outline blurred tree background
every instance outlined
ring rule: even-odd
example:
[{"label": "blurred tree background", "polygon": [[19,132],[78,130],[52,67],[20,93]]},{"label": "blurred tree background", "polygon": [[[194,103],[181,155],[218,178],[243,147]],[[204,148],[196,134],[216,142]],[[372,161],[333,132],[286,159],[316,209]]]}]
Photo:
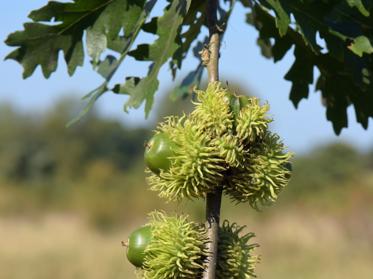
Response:
[{"label": "blurred tree background", "polygon": [[[154,209],[180,209],[197,219],[203,219],[203,203],[191,206],[186,202],[180,205],[166,204],[147,188],[144,176],[143,153],[145,144],[151,130],[127,127],[117,121],[100,118],[94,110],[78,124],[68,129],[63,127],[79,110],[74,99],[64,99],[43,115],[34,115],[22,113],[5,104],[0,104],[0,247],[0,277],[13,279],[28,278],[133,278],[133,269],[125,264],[124,251],[120,246],[120,240],[125,239],[127,232],[145,221],[146,213]],[[325,144],[306,154],[297,154],[293,166],[293,177],[287,189],[281,196],[278,204],[264,212],[254,212],[244,205],[235,206],[225,199],[224,215],[235,216],[235,221],[246,223],[261,237],[268,247],[261,248],[260,252],[267,263],[264,271],[259,266],[259,277],[264,278],[288,278],[288,272],[299,271],[299,276],[292,274],[290,278],[347,278],[358,275],[359,279],[370,278],[373,273],[373,225],[371,221],[373,210],[373,145],[370,151],[362,153],[351,145],[341,142]],[[175,114],[190,110],[190,102],[179,101],[175,103],[166,102],[158,109],[160,118],[171,113]]]}]

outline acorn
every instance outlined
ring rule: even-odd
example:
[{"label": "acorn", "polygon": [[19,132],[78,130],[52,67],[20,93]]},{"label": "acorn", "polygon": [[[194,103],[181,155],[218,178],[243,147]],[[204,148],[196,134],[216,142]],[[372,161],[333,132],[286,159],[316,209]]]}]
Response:
[{"label": "acorn", "polygon": [[154,173],[159,174],[161,170],[169,170],[171,163],[171,159],[174,154],[173,149],[175,147],[175,143],[170,140],[167,134],[161,133],[157,133],[147,142],[145,150],[144,155],[145,162],[149,169]]},{"label": "acorn", "polygon": [[191,279],[200,278],[205,268],[207,255],[208,255],[207,244],[208,242],[207,231],[204,226],[188,220],[188,216],[167,216],[160,212],[152,212],[150,215],[150,220],[147,226],[151,227],[151,236],[150,241],[144,251],[145,257],[142,266],[143,271],[141,276],[145,279],[161,279],[182,278]]},{"label": "acorn", "polygon": [[289,181],[291,172],[288,167],[293,154],[286,151],[284,146],[277,135],[269,132],[268,131],[262,140],[252,148],[247,159],[248,163],[241,167],[234,169],[226,180],[225,192],[236,202],[248,202],[253,208],[258,209],[263,205],[269,205],[276,201],[280,192],[285,188]]},{"label": "acorn", "polygon": [[127,247],[127,258],[134,266],[139,267],[139,268],[143,266],[145,258],[145,250],[148,246],[151,240],[152,236],[151,227],[149,226],[144,226],[140,228],[131,233],[129,237],[127,242],[123,244],[123,245]]},{"label": "acorn", "polygon": [[147,179],[151,189],[159,192],[159,196],[171,200],[179,200],[183,198],[198,198],[205,197],[207,193],[212,192],[222,183],[226,166],[224,159],[220,155],[220,148],[212,144],[211,138],[207,132],[201,129],[201,123],[195,122],[185,116],[180,118],[174,117],[169,119],[159,127],[160,132],[167,134],[176,145],[173,149],[173,155],[171,159],[171,165],[169,169],[162,171],[157,175],[150,173]]}]

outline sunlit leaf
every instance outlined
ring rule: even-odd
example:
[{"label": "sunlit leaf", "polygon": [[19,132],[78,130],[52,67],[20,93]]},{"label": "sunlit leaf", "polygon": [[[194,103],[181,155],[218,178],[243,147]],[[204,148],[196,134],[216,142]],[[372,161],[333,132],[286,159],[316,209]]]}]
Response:
[{"label": "sunlit leaf", "polygon": [[282,6],[280,1],[278,0],[267,0],[267,1],[271,6],[274,10],[277,16],[276,19],[276,25],[279,30],[280,36],[284,36],[286,33],[288,29],[288,27],[290,23],[290,18],[289,16]]},{"label": "sunlit leaf", "polygon": [[79,114],[65,125],[68,127],[69,127],[76,123],[90,111],[95,103],[108,89],[106,86],[106,85],[103,84],[86,95],[83,99],[87,99],[88,101],[83,110],[81,110]]},{"label": "sunlit leaf", "polygon": [[370,41],[367,37],[363,36],[358,36],[360,37],[355,38],[351,44],[348,47],[350,50],[359,56],[362,57],[364,53],[368,54],[372,54],[373,52],[373,48]]},{"label": "sunlit leaf", "polygon": [[[88,53],[96,63],[100,55],[107,48],[107,41],[115,38],[122,27],[126,27],[126,14],[136,7],[141,10],[145,1],[109,0],[75,0],[74,2],[66,3],[51,1],[45,6],[40,9],[31,12],[29,16],[33,21],[25,24],[23,31],[18,31],[9,35],[6,41],[7,45],[16,47],[18,48],[7,56],[7,59],[13,59],[19,62],[24,68],[24,78],[30,77],[37,66],[40,65],[44,76],[48,78],[57,68],[58,54],[61,49],[63,53],[68,66],[69,74],[73,74],[77,66],[83,65],[84,54],[82,40],[84,32],[88,29],[87,40]],[[46,22],[53,23],[48,25]]]},{"label": "sunlit leaf", "polygon": [[127,93],[130,97],[125,106],[126,111],[130,108],[138,108],[144,100],[146,101],[145,106],[145,114],[148,115],[152,106],[155,91],[157,90],[159,85],[158,74],[163,64],[174,54],[178,47],[176,40],[179,33],[179,29],[183,21],[184,17],[187,13],[189,9],[191,1],[180,1],[173,1],[162,17],[159,18],[157,22],[157,31],[158,39],[148,47],[142,46],[131,53],[136,57],[141,57],[141,60],[150,60],[155,62],[149,68],[148,75],[140,80],[135,87],[129,88]]},{"label": "sunlit leaf", "polygon": [[346,0],[348,4],[352,7],[356,7],[363,15],[368,17],[370,14],[370,13],[365,7],[362,1],[363,0]]}]

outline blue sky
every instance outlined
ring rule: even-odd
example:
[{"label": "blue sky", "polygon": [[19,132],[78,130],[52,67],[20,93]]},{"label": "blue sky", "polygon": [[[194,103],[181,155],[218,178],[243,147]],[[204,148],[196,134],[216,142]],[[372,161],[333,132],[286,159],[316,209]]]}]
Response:
[{"label": "blue sky", "polygon": [[[244,24],[244,11],[238,4],[233,15],[227,32],[222,43],[220,69],[221,75],[226,80],[232,82],[236,81],[249,89],[252,93],[269,102],[272,116],[275,120],[273,129],[279,133],[288,147],[295,152],[304,152],[321,143],[333,141],[347,141],[362,150],[373,147],[373,121],[370,121],[370,128],[366,130],[356,123],[353,108],[349,108],[349,128],[343,130],[340,136],[335,136],[330,122],[326,122],[325,109],[321,106],[319,93],[311,93],[309,99],[301,102],[297,111],[288,98],[291,84],[283,79],[293,60],[293,55],[290,50],[284,60],[276,64],[262,57],[255,41],[257,35],[254,29]],[[67,94],[72,94],[79,97],[90,91],[101,82],[101,78],[92,70],[88,61],[71,77],[67,76],[65,64],[60,58],[59,69],[48,80],[44,79],[38,68],[32,77],[22,80],[22,67],[13,61],[0,61],[0,73],[2,84],[0,91],[0,102],[9,102],[21,110],[41,112],[48,109],[58,100]],[[27,19],[27,14],[33,9],[40,7],[45,4],[47,0],[38,0],[28,1],[14,0],[3,3],[0,13],[1,22],[0,29],[0,37],[2,41],[13,31],[22,29],[22,25]],[[104,116],[117,119],[129,125],[139,125],[144,126],[152,124],[152,116],[147,121],[144,117],[143,109],[131,110],[129,114],[123,112],[124,97],[108,93],[99,100],[96,106],[100,114]],[[147,70],[147,63],[137,63],[128,58],[121,72],[130,75],[136,74],[145,75]],[[173,85],[166,65],[160,75],[160,84],[159,92],[164,92]],[[196,65],[196,60],[190,56],[185,63],[179,78],[183,76]],[[0,57],[3,58],[12,50],[1,42],[0,47]],[[143,35],[139,40],[148,41],[152,38]],[[120,74],[116,81],[121,81]]]}]

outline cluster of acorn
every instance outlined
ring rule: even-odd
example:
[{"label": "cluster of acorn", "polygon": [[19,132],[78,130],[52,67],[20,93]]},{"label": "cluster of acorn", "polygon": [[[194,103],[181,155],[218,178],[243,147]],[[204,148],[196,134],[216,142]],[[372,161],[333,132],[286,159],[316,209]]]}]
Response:
[{"label": "cluster of acorn", "polygon": [[[150,214],[150,223],[134,231],[130,236],[125,246],[127,246],[127,258],[133,265],[140,269],[139,275],[143,278],[148,279],[156,279],[187,278],[194,279],[202,278],[202,274],[206,267],[208,254],[207,247],[208,240],[207,231],[204,225],[189,221],[187,216],[167,216],[160,212],[155,211]],[[259,259],[258,256],[252,255],[252,251],[259,245],[249,242],[255,235],[251,233],[240,235],[245,226],[240,227],[235,223],[231,224],[227,221],[224,221],[219,231],[218,258],[216,274],[217,278],[221,279],[225,278],[250,278],[255,277],[254,268]]]},{"label": "cluster of acorn", "polygon": [[[237,96],[224,89],[219,82],[209,84],[206,91],[196,91],[197,100],[194,111],[190,114],[179,117],[171,116],[159,125],[152,139],[148,142],[145,153],[145,160],[148,167],[148,181],[152,190],[157,191],[161,197],[171,200],[179,200],[183,198],[202,198],[219,187],[235,202],[247,202],[255,209],[262,205],[267,205],[276,201],[278,193],[287,185],[290,178],[290,164],[291,154],[286,151],[278,136],[268,130],[268,126],[271,120],[268,116],[268,105],[260,105],[259,99],[242,96]],[[141,276],[146,279],[187,278],[201,278],[206,265],[208,236],[204,226],[190,221],[184,216],[170,217],[158,212],[150,214],[149,224],[134,232],[129,238],[127,254],[129,261],[142,270]],[[225,221],[219,230],[219,247],[217,273],[217,278],[251,278],[255,276],[254,268],[259,258],[251,254],[257,244],[249,244],[249,240],[253,237],[252,233],[241,235],[243,227]]]}]

